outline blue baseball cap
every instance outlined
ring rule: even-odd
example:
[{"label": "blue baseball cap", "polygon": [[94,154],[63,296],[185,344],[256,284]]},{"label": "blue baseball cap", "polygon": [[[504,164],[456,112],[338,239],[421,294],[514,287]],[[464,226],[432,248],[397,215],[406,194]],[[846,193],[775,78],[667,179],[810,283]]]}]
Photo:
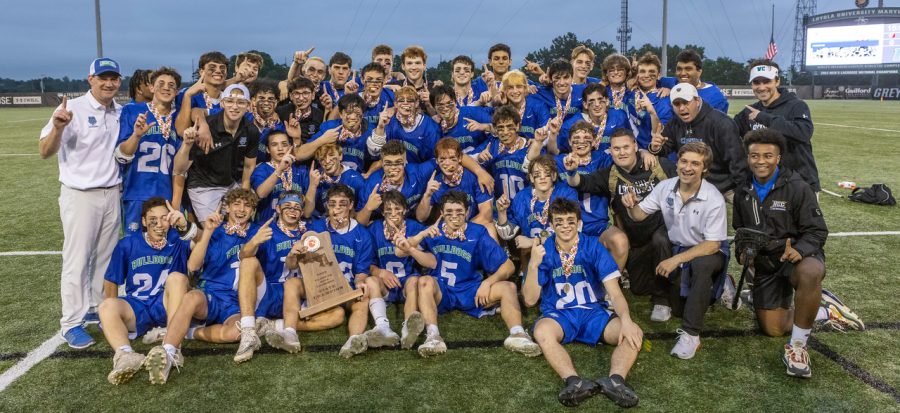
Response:
[{"label": "blue baseball cap", "polygon": [[101,74],[111,72],[121,76],[119,65],[116,61],[112,60],[113,59],[103,57],[94,60],[91,64],[89,68],[89,76],[97,76]]}]

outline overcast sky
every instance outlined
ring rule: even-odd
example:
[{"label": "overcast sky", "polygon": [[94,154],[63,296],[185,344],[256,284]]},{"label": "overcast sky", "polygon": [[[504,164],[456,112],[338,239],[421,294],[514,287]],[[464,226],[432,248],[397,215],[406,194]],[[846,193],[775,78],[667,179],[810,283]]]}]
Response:
[{"label": "overcast sky", "polygon": [[[168,65],[187,75],[201,53],[215,49],[229,55],[252,49],[269,52],[278,63],[290,59],[293,51],[315,46],[315,54],[327,58],[337,50],[351,54],[356,68],[369,61],[371,48],[378,43],[390,44],[398,52],[409,44],[424,46],[433,64],[460,54],[471,55],[478,64],[485,62],[487,48],[498,41],[511,45],[517,66],[526,53],[549,45],[553,38],[571,31],[580,39],[612,42],[617,48],[616,31],[620,23],[620,1],[616,0],[428,0],[304,1],[276,0],[255,2],[190,0],[113,1],[101,0],[104,54],[119,61],[124,72]],[[88,65],[96,53],[93,0],[29,0],[4,2],[4,12],[0,14],[0,78],[29,79],[44,75],[54,77],[86,77]],[[727,56],[742,62],[765,53],[771,31],[771,2],[750,0],[670,0],[668,44],[698,44],[706,47],[707,57]],[[630,17],[633,32],[630,45],[661,44],[662,0],[630,0]],[[780,51],[776,59],[783,66],[789,65],[792,46],[794,0],[775,1],[775,38]],[[853,0],[819,0],[818,13],[853,7]]]}]

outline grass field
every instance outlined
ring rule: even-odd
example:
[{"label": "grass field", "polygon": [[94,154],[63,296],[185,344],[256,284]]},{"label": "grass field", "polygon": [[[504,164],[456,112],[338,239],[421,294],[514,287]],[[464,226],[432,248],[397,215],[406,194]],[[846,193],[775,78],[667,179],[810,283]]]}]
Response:
[{"label": "grass field", "polygon": [[[185,344],[186,366],[163,387],[150,386],[144,373],[119,388],[106,383],[112,352],[94,326],[89,330],[99,343],[87,350],[76,351],[63,346],[0,393],[0,411],[173,411],[177,410],[424,411],[563,411],[555,397],[562,383],[542,358],[528,359],[507,352],[500,343],[507,333],[499,316],[477,321],[458,313],[441,318],[441,330],[451,349],[443,358],[421,359],[414,351],[374,350],[350,360],[339,359],[336,351],[346,338],[345,328],[300,336],[307,350],[295,356],[266,349],[247,364],[237,365],[230,359],[237,345],[210,345],[193,341]],[[650,323],[648,299],[627,294],[633,315],[653,345],[641,355],[628,380],[641,397],[640,410],[658,411],[900,411],[900,313],[897,299],[900,289],[894,263],[900,250],[900,235],[830,237],[826,246],[828,274],[823,285],[837,294],[871,326],[867,332],[817,333],[809,345],[814,378],[805,381],[786,376],[780,359],[785,339],[759,336],[750,311],[732,312],[717,306],[707,317],[702,349],[694,359],[683,362],[668,355],[680,322]],[[2,169],[0,252],[61,250],[62,238],[57,199],[59,191],[56,161],[37,157],[37,136],[51,113],[50,108],[0,110],[0,162]],[[814,147],[823,188],[847,195],[835,182],[851,180],[865,186],[881,181],[900,190],[900,127],[898,102],[852,101],[811,101],[810,105],[816,125]],[[0,372],[6,371],[58,331],[60,255],[23,256],[6,254],[0,259]],[[900,231],[900,217],[895,208],[864,205],[823,194],[821,204],[831,232]],[[572,345],[568,348],[580,373],[593,379],[607,372],[611,349]],[[616,408],[600,395],[581,405],[580,410]],[[388,313],[398,331],[400,311],[392,307]],[[536,309],[525,314],[529,324],[538,316]],[[734,100],[731,105],[733,111],[750,102]],[[146,353],[148,347],[136,342],[135,349]]]}]

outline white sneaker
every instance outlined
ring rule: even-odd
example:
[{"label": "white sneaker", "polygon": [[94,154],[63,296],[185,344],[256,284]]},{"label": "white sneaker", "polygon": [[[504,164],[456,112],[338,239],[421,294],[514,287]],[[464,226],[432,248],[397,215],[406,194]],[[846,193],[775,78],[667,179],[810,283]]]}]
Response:
[{"label": "white sneaker", "polygon": [[177,368],[183,364],[183,357],[180,364],[176,364],[174,358],[167,353],[163,346],[159,345],[152,348],[147,354],[144,365],[149,373],[149,380],[151,384],[166,384],[171,369],[173,365]]},{"label": "white sneaker", "polygon": [[266,342],[272,347],[283,350],[292,354],[300,351],[302,347],[297,334],[293,331],[284,330],[268,329],[265,334]]},{"label": "white sneaker", "polygon": [[234,361],[237,363],[241,363],[251,359],[255,350],[260,350],[261,344],[256,327],[241,328],[238,320],[237,325],[240,330],[241,336],[239,347],[234,357]]},{"label": "white sneaker", "polygon": [[395,332],[391,330],[389,326],[381,327],[377,326],[365,332],[364,331],[367,341],[367,345],[369,348],[388,347],[394,347],[398,345],[400,341],[400,336]]},{"label": "white sneaker", "polygon": [[401,333],[401,349],[411,349],[424,329],[425,325],[421,313],[416,311],[409,315],[408,319],[404,321]]},{"label": "white sneaker", "polygon": [[[726,276],[723,285],[723,290],[720,299],[720,303],[726,308],[730,310],[739,310],[742,305],[732,274],[726,274]],[[737,301],[736,307],[732,308],[736,299]]]},{"label": "white sneaker", "polygon": [[658,305],[654,305],[651,313],[650,320],[656,322],[663,322],[667,321],[671,318],[671,314],[672,310],[669,306],[656,304]]},{"label": "white sneaker", "polygon": [[342,347],[339,352],[340,356],[348,359],[353,356],[360,354],[366,351],[368,346],[367,338],[365,334],[357,334],[349,337],[347,341]]},{"label": "white sneaker", "polygon": [[258,337],[266,336],[269,331],[276,330],[276,322],[277,321],[262,317],[257,317],[255,320],[255,329]]},{"label": "white sneaker", "polygon": [[682,330],[680,328],[676,331],[679,335],[678,340],[671,352],[671,354],[681,359],[690,359],[694,357],[701,344],[699,336],[693,336]]},{"label": "white sneaker", "polygon": [[437,334],[433,335],[428,335],[424,343],[418,347],[419,354],[423,357],[427,357],[445,353],[447,350],[446,344],[443,340],[440,335]]},{"label": "white sneaker", "polygon": [[149,345],[161,342],[164,338],[167,330],[165,327],[156,327],[146,332],[142,339],[143,344]]},{"label": "white sneaker", "polygon": [[120,350],[115,353],[113,361],[113,369],[108,375],[108,381],[115,386],[126,382],[131,379],[132,376],[143,367],[145,356],[141,354],[133,352],[125,352]]},{"label": "white sneaker", "polygon": [[528,357],[535,357],[540,356],[542,352],[539,345],[533,341],[526,331],[521,333],[512,334],[504,340],[504,347],[509,350],[515,352],[520,353]]}]

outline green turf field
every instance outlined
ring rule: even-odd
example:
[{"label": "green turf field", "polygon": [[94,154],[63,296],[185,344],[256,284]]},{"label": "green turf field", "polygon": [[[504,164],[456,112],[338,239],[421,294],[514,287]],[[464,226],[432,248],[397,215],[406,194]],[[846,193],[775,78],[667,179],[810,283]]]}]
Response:
[{"label": "green turf field", "polygon": [[[529,359],[507,352],[500,344],[507,333],[499,317],[476,321],[459,313],[441,318],[441,330],[451,349],[442,357],[422,360],[414,351],[374,350],[350,360],[339,359],[337,349],[346,339],[345,328],[300,336],[307,350],[294,356],[265,348],[251,362],[238,366],[230,359],[237,346],[185,343],[186,367],[172,374],[166,387],[150,386],[144,373],[119,388],[106,383],[112,353],[95,326],[89,329],[99,344],[81,352],[63,346],[0,393],[0,411],[173,411],[177,410],[428,411],[563,411],[555,397],[562,383],[542,358]],[[828,274],[823,285],[837,294],[872,327],[864,333],[816,333],[809,346],[814,378],[803,380],[786,377],[780,357],[785,339],[758,336],[752,316],[747,310],[732,312],[718,306],[708,314],[703,346],[694,359],[683,362],[668,355],[679,322],[650,323],[648,298],[628,296],[633,316],[652,343],[649,351],[641,354],[628,380],[639,394],[642,411],[900,411],[900,312],[897,305],[900,289],[894,264],[900,249],[900,235],[830,237],[827,244]],[[0,110],[0,161],[2,169],[0,252],[61,250],[62,238],[57,199],[59,191],[56,159],[41,160],[37,153],[37,138],[52,109]],[[849,179],[866,186],[881,181],[900,191],[900,162],[896,161],[900,139],[900,103],[869,101],[810,101],[815,126],[814,147],[823,188],[846,195],[835,183]],[[7,370],[58,331],[60,255],[14,256],[0,256],[0,341],[0,373]],[[900,231],[900,216],[895,208],[856,204],[823,193],[821,203],[831,232]],[[593,378],[606,374],[611,349],[572,345],[568,348],[581,375]],[[579,410],[616,408],[601,395],[584,403]],[[399,332],[400,311],[390,307],[388,313]],[[750,101],[732,100],[733,113]],[[533,309],[526,314],[527,323],[539,314]],[[145,352],[149,347],[137,342],[134,349]]]}]

